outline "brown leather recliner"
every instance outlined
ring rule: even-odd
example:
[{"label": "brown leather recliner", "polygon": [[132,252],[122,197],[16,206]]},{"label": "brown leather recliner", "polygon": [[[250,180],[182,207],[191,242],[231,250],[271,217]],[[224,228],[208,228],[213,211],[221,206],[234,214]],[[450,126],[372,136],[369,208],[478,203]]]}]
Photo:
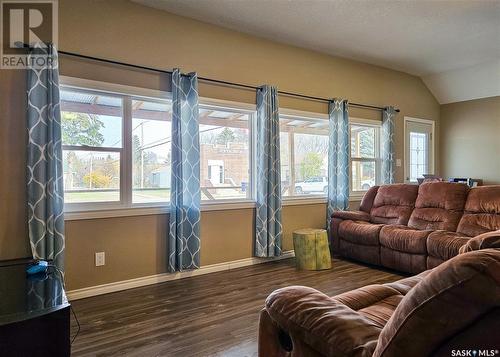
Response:
[{"label": "brown leather recliner", "polygon": [[259,331],[259,357],[303,357],[330,356],[334,357],[367,356],[400,357],[451,356],[454,351],[470,350],[493,351],[500,349],[500,231],[485,234],[469,240],[461,249],[461,254],[432,269],[415,276],[384,285],[371,285],[332,297],[308,287],[294,286],[276,290],[267,298],[265,308],[261,313]]},{"label": "brown leather recliner", "polygon": [[371,187],[364,196],[359,211],[337,211],[332,214],[331,236],[333,253],[361,261],[411,273],[417,273],[436,266],[458,254],[458,250],[472,237],[485,232],[500,229],[500,186],[486,186],[470,189],[464,184],[441,182],[431,182],[419,186],[402,184]]}]

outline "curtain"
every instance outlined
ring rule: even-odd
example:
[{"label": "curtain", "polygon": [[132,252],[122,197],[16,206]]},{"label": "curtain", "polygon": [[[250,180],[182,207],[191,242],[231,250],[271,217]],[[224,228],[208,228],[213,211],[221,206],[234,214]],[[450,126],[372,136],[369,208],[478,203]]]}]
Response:
[{"label": "curtain", "polygon": [[339,99],[335,99],[329,102],[329,140],[328,163],[328,189],[327,212],[327,229],[330,230],[331,218],[333,211],[338,210],[347,210],[349,202],[349,150],[350,146],[349,139],[349,125],[348,104],[347,100]]},{"label": "curtain", "polygon": [[382,115],[382,119],[381,138],[382,146],[381,151],[382,165],[382,169],[381,176],[383,184],[393,184],[395,180],[394,177],[394,129],[395,123],[394,121],[396,113],[395,108],[391,106],[384,108]]},{"label": "curtain", "polygon": [[172,121],[171,188],[170,217],[168,247],[168,271],[172,272],[190,269],[198,269],[200,265],[200,164],[198,90],[198,81],[196,73],[182,74],[179,69],[174,69],[172,76]]},{"label": "curtain", "polygon": [[38,44],[29,54],[30,59],[43,57],[46,61],[36,61],[36,66],[28,67],[27,80],[27,126],[28,132],[27,155],[27,187],[28,227],[29,237],[33,258],[37,259],[50,260],[60,269],[64,269],[64,251],[65,247],[64,228],[64,202],[61,127],[58,64],[57,52],[53,45]]},{"label": "curtain", "polygon": [[256,223],[255,256],[260,257],[269,257],[280,256],[282,252],[281,242],[282,238],[281,210],[282,206],[281,195],[281,182],[280,149],[278,97],[277,88],[265,85],[257,89],[257,151],[256,155],[257,167]]}]

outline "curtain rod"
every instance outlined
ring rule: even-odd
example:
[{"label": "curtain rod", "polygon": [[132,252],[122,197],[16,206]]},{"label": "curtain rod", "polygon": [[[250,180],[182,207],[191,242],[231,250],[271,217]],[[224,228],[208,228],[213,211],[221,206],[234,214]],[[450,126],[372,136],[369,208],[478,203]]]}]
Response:
[{"label": "curtain rod", "polygon": [[[70,52],[60,50],[58,53],[63,55],[96,61],[139,69],[149,71],[168,74],[172,74],[173,72],[169,70],[165,70],[139,65],[101,58]],[[206,82],[247,89],[254,90],[258,89],[260,87],[244,84],[202,77],[198,77],[198,80]],[[324,102],[329,102],[330,99],[283,91],[278,91],[279,94],[287,96]],[[348,102],[349,106],[377,110],[384,110],[383,107],[358,103]],[[399,108],[394,111],[400,112]]]}]

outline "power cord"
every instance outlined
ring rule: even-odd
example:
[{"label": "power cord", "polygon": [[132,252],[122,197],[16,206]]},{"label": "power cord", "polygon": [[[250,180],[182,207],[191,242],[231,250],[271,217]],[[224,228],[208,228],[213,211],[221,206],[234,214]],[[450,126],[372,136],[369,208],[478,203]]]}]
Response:
[{"label": "power cord", "polygon": [[[78,335],[81,329],[81,326],[76,314],[71,304],[70,305],[70,310],[72,313],[76,322],[77,326],[77,330],[74,336],[71,340],[70,344],[73,345],[73,343]],[[56,266],[52,264],[49,264],[48,267],[51,267],[55,269],[55,270],[60,276],[64,290],[66,290],[65,286],[65,282],[64,273]]]}]

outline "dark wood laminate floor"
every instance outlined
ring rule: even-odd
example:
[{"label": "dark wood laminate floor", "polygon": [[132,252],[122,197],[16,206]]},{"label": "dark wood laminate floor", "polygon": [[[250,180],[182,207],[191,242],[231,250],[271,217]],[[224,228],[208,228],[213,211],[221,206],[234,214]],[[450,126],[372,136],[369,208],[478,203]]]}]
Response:
[{"label": "dark wood laminate floor", "polygon": [[[332,270],[323,271],[295,271],[293,258],[222,272],[205,275],[74,301],[72,304],[81,324],[81,330],[72,347],[72,356],[174,356],[178,357],[205,356],[257,356],[258,315],[268,294],[277,288],[293,285],[307,285],[332,295],[370,284],[394,281],[402,277],[394,273],[334,258]],[[73,323],[72,333],[77,332]]]}]

